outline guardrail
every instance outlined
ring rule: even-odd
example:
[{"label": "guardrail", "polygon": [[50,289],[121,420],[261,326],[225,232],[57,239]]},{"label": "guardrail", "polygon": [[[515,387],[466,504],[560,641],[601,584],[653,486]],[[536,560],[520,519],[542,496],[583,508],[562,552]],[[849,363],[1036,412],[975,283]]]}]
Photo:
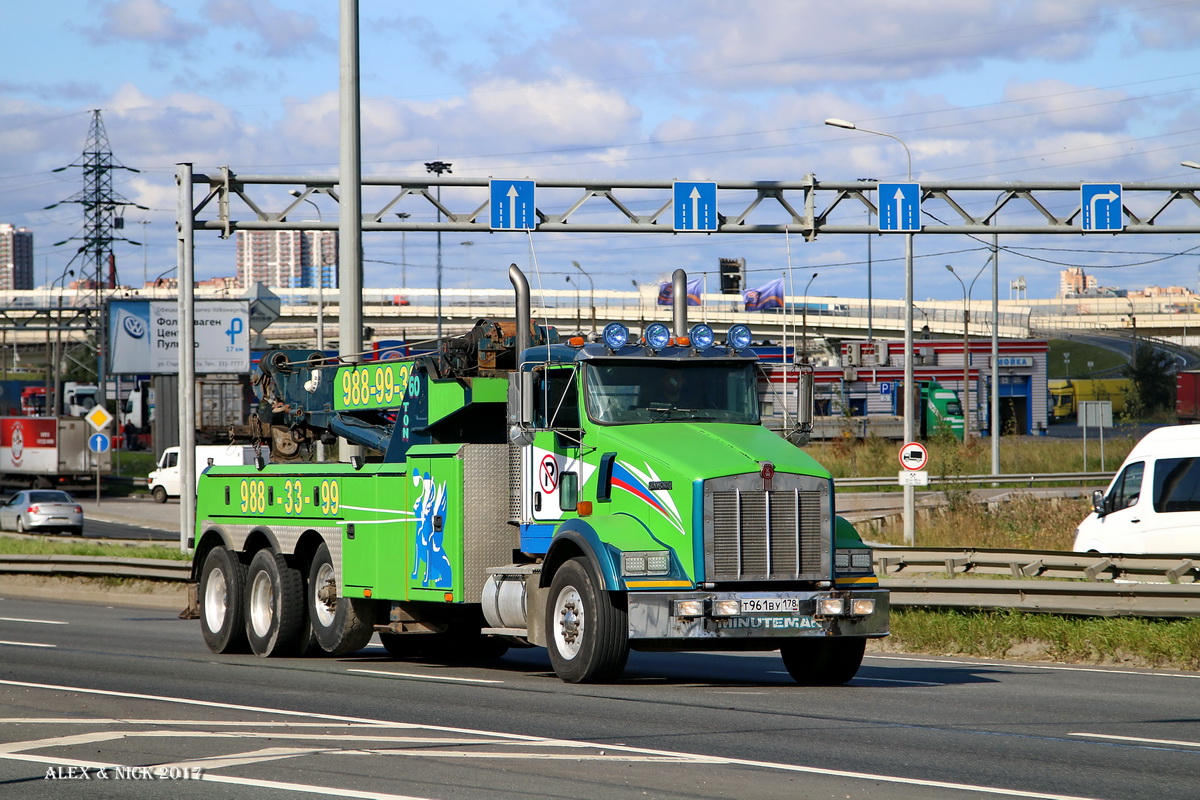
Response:
[{"label": "guardrail", "polygon": [[169,581],[187,581],[191,574],[191,562],[166,559],[152,559],[133,557],[111,557],[68,555],[2,555],[0,559],[0,573],[66,576],[113,577]]},{"label": "guardrail", "polygon": [[[985,475],[952,475],[940,476],[930,472],[929,477],[929,485],[942,484],[966,484],[977,485],[986,484],[1009,485],[1015,484],[1031,486],[1035,484],[1054,483],[1090,483],[1107,485],[1115,473],[1110,472],[1088,472],[1066,473]],[[835,485],[840,488],[855,487],[899,487],[898,478],[894,475],[881,477],[834,478]]]},{"label": "guardrail", "polygon": [[[1020,550],[1015,551],[923,548],[876,548],[874,565],[884,587],[891,591],[893,607],[1002,608],[1033,612],[1093,616],[1200,617],[1200,556],[1110,555]],[[933,574],[998,576],[990,579],[955,577],[940,579],[926,577]]]},{"label": "guardrail", "polygon": [[[1130,556],[1067,553],[1055,551],[951,549],[937,548],[876,548],[875,565],[882,586],[892,591],[891,606],[972,609],[1010,609],[1028,612],[1089,616],[1200,617],[1200,556]],[[67,576],[118,577],[176,582],[190,579],[190,563],[166,559],[53,555],[0,555],[0,574],[9,573]],[[993,575],[992,579],[958,576]],[[957,577],[934,578],[938,573]]]}]

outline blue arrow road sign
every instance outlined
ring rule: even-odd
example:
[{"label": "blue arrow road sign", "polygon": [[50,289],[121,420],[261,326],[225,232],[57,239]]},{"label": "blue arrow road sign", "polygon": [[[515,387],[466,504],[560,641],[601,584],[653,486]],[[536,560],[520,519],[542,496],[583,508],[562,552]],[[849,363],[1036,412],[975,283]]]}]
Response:
[{"label": "blue arrow road sign", "polygon": [[110,446],[110,440],[108,436],[102,433],[96,433],[89,436],[88,445],[91,452],[98,453],[102,453],[107,451]]},{"label": "blue arrow road sign", "polygon": [[1123,227],[1122,184],[1081,184],[1081,227],[1084,232],[1106,232],[1121,231]]},{"label": "blue arrow road sign", "polygon": [[921,192],[919,183],[879,183],[878,188],[878,201],[879,205],[878,228],[881,232],[920,232],[920,204]]},{"label": "blue arrow road sign", "polygon": [[490,207],[490,229],[495,230],[533,230],[536,226],[535,199],[535,182],[525,180],[490,180],[489,185]]},{"label": "blue arrow road sign", "polygon": [[718,231],[719,223],[717,211],[717,182],[708,182],[676,181],[673,185],[673,230],[678,231],[690,231],[713,232]]}]

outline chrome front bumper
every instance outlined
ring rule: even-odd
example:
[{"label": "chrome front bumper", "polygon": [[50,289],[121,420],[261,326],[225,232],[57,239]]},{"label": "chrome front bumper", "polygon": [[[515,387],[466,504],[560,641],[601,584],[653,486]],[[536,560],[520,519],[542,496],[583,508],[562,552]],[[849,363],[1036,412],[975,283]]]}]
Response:
[{"label": "chrome front bumper", "polygon": [[[881,589],[846,591],[829,590],[808,592],[698,592],[670,593],[630,592],[628,596],[629,639],[675,640],[682,639],[733,639],[841,636],[876,638],[889,635],[889,592]],[[728,616],[715,616],[712,610],[725,600],[795,599],[797,611],[746,612]],[[847,613],[829,615],[817,613],[818,598],[844,598]],[[675,613],[682,601],[702,601],[703,613],[684,616]],[[852,600],[874,600],[874,611],[865,615],[851,615]]]}]

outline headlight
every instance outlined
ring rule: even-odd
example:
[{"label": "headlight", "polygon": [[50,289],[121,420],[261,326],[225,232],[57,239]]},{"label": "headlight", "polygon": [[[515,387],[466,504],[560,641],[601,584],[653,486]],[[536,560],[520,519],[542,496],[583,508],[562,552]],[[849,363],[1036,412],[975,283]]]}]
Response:
[{"label": "headlight", "polygon": [[752,338],[750,328],[745,325],[739,324],[731,327],[728,331],[726,339],[726,344],[733,349],[738,350],[744,349],[749,346]]},{"label": "headlight", "polygon": [[872,567],[872,550],[864,548],[855,548],[851,549],[840,549],[835,552],[835,568],[840,572],[857,571],[870,571]]},{"label": "headlight", "polygon": [[713,344],[715,340],[715,335],[711,327],[704,323],[700,323],[691,327],[689,333],[689,337],[693,346],[698,350],[703,351],[709,349]]},{"label": "headlight", "polygon": [[623,575],[662,575],[670,573],[670,561],[669,554],[665,551],[647,551],[643,552],[628,552],[623,555]]},{"label": "headlight", "polygon": [[678,617],[698,617],[703,616],[705,603],[704,599],[688,599],[686,600],[677,600],[673,602],[673,616]]},{"label": "headlight", "polygon": [[603,340],[606,346],[614,350],[624,347],[628,340],[629,332],[626,326],[616,321],[605,326],[603,333]]},{"label": "headlight", "polygon": [[875,608],[875,599],[853,599],[851,603],[851,616],[868,616],[874,612]]},{"label": "headlight", "polygon": [[719,599],[712,602],[712,617],[725,617],[738,616],[741,612],[741,607],[740,600],[736,599]]},{"label": "headlight", "polygon": [[845,602],[844,598],[836,596],[827,596],[823,597],[818,597],[816,603],[816,616],[841,616],[844,612],[845,606]]},{"label": "headlight", "polygon": [[671,334],[667,326],[661,323],[652,323],[644,329],[643,336],[646,344],[653,350],[657,351],[666,347],[670,340]]}]

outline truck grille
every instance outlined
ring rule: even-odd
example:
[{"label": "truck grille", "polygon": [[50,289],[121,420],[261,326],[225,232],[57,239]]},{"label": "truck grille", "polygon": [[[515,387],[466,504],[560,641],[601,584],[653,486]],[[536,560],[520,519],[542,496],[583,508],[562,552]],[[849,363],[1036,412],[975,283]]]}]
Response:
[{"label": "truck grille", "polygon": [[[706,579],[711,581],[812,580],[828,578],[832,506],[827,480],[776,474],[773,484],[804,481],[812,486],[775,486],[770,490],[764,490],[759,476],[739,476],[706,482],[705,494]],[[753,482],[758,488],[739,485]]]}]

